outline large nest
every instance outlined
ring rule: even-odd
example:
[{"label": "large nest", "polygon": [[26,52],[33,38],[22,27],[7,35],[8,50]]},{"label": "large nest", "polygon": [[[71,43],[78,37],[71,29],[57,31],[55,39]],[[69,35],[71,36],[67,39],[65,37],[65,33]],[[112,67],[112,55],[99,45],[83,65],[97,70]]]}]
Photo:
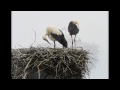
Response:
[{"label": "large nest", "polygon": [[63,49],[57,48],[56,49],[50,48],[39,48],[29,47],[31,48],[16,49],[12,49],[11,64],[11,73],[12,79],[74,79],[82,79],[84,78],[86,73],[89,71],[88,68],[88,64],[89,60],[88,56],[89,52],[86,50],[81,49],[83,48],[73,49],[67,48]]}]

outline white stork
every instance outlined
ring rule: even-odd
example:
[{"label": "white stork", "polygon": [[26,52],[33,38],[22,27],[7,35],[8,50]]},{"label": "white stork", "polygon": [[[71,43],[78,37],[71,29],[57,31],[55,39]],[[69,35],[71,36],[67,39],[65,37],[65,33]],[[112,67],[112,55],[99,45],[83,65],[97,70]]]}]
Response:
[{"label": "white stork", "polygon": [[[68,26],[68,31],[71,36],[72,42],[72,50],[73,48],[73,42],[72,35],[75,35],[74,40],[74,45],[75,43],[76,34],[79,32],[79,25],[77,21],[70,21],[69,25]],[[75,46],[76,48],[76,45]]]},{"label": "white stork", "polygon": [[46,29],[46,33],[43,37],[43,41],[44,39],[46,41],[50,44],[46,37],[47,35],[54,43],[54,50],[56,46],[55,44],[55,41],[58,41],[61,45],[62,43],[63,47],[67,47],[67,45],[68,47],[67,42],[64,36],[64,35],[61,30],[56,27],[52,26],[48,26]]}]

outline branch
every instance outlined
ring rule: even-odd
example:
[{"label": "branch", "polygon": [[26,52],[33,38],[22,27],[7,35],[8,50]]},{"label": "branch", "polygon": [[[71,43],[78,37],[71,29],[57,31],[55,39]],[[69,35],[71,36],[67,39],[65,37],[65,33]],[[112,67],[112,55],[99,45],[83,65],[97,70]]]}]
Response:
[{"label": "branch", "polygon": [[31,45],[31,46],[35,43],[36,39],[36,32],[32,29],[34,32],[35,36],[35,40],[34,41]]}]

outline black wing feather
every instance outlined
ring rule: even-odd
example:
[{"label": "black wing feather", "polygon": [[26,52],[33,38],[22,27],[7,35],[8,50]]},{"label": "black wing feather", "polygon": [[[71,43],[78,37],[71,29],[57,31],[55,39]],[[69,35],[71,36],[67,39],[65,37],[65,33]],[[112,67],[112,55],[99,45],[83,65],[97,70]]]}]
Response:
[{"label": "black wing feather", "polygon": [[51,33],[51,35],[53,38],[64,46],[67,47],[67,42],[62,31],[60,30],[62,34],[60,35],[56,35],[58,34]]},{"label": "black wing feather", "polygon": [[70,22],[68,27],[68,31],[70,34],[71,35],[76,35],[79,31],[78,27],[74,24]]}]

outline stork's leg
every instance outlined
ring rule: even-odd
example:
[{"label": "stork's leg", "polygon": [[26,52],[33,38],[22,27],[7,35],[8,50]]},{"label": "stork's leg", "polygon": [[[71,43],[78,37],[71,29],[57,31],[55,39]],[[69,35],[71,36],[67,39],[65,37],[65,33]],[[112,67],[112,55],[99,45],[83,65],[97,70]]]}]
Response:
[{"label": "stork's leg", "polygon": [[76,34],[74,38],[74,43],[76,49],[76,41],[75,43]]},{"label": "stork's leg", "polygon": [[73,41],[72,36],[71,34],[72,44],[72,50],[73,48]]},{"label": "stork's leg", "polygon": [[54,43],[54,50],[55,48],[56,44],[55,46],[55,40]]}]

